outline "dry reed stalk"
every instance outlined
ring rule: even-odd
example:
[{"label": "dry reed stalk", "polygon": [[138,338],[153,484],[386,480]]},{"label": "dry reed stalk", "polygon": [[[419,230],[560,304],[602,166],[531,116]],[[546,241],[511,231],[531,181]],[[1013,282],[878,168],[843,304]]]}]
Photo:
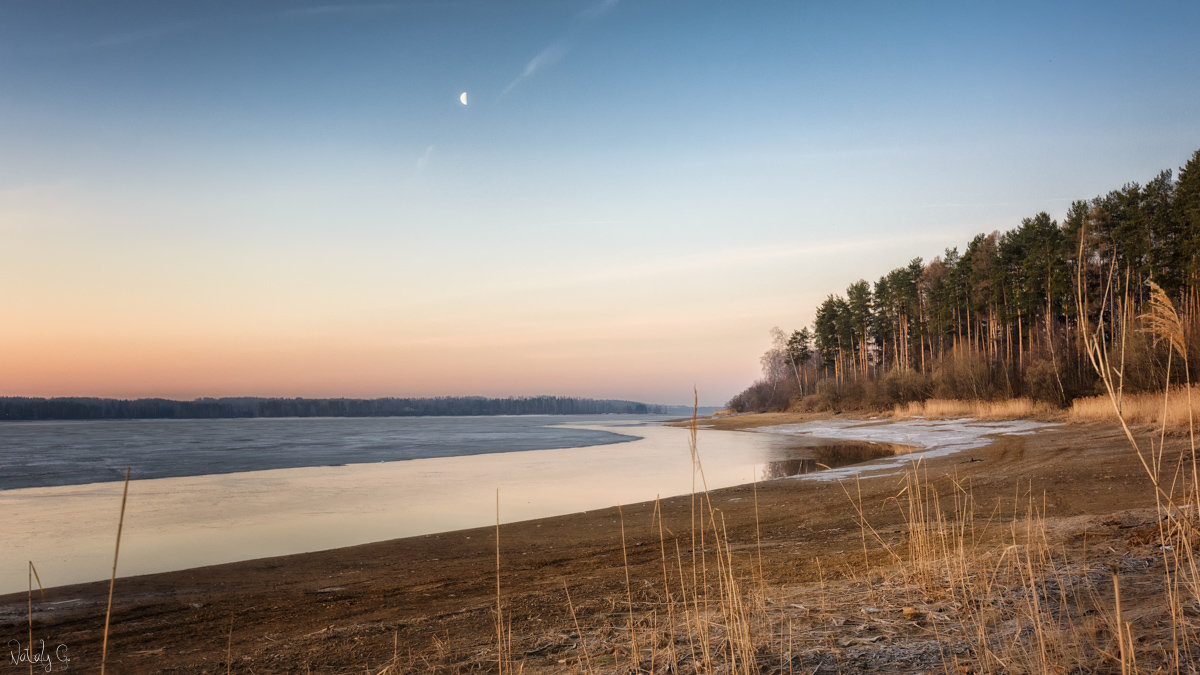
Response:
[{"label": "dry reed stalk", "polygon": [[503,631],[503,618],[501,604],[500,555],[500,527],[499,504],[499,490],[497,487],[496,492],[496,543],[495,547],[496,571],[496,611],[497,643],[498,651],[497,660],[499,674],[503,675],[505,658]]},{"label": "dry reed stalk", "polygon": [[755,466],[753,476],[753,492],[755,516],[755,524],[756,546],[760,597],[764,603],[766,598],[765,579],[763,572],[762,559],[761,533],[757,487],[757,466]]},{"label": "dry reed stalk", "polygon": [[622,507],[617,505],[619,518],[625,579],[627,595],[628,622],[631,644],[631,670],[636,673],[639,669],[640,653],[634,623],[631,588]]},{"label": "dry reed stalk", "polygon": [[[697,431],[698,427],[698,390],[694,387],[693,411],[689,427],[689,450],[692,463],[691,524],[691,536],[692,548],[691,553],[694,613],[697,622],[696,630],[706,671],[711,672],[713,668],[712,662],[709,588],[706,537],[703,512],[699,517],[699,528],[697,528],[696,503],[697,494],[696,485],[696,476],[700,477],[704,498],[708,497],[707,483],[698,451]],[[699,533],[699,544],[700,568],[698,573],[696,565],[697,540],[697,529]],[[711,500],[707,502],[711,514]]]},{"label": "dry reed stalk", "polygon": [[[676,625],[674,614],[674,604],[670,588],[670,578],[668,573],[663,520],[663,514],[658,496],[656,496],[655,505],[655,511],[658,521],[658,531],[660,542],[660,556],[662,567],[664,599],[668,614],[668,631],[674,631]],[[673,639],[669,639],[668,644],[668,658],[671,663],[678,662]],[[683,605],[686,611],[686,599]],[[676,538],[676,547],[679,542]]]},{"label": "dry reed stalk", "polygon": [[1034,510],[1032,499],[1032,494],[1030,494],[1029,508],[1027,512],[1026,529],[1026,546],[1024,552],[1024,563],[1027,583],[1025,585],[1027,602],[1026,603],[1038,649],[1039,664],[1045,673],[1048,669],[1049,661],[1047,652],[1048,648],[1038,583],[1040,576],[1034,573],[1033,559],[1035,550],[1033,518]]},{"label": "dry reed stalk", "polygon": [[[28,574],[29,578],[28,595],[27,599],[28,607],[28,638],[29,652],[32,657],[33,638],[32,623],[32,588],[34,579],[36,578],[42,600],[44,601],[44,590],[40,578],[32,561],[28,561]],[[31,675],[34,671],[32,658],[29,661],[29,667]]]},{"label": "dry reed stalk", "polygon": [[1117,574],[1114,570],[1112,574],[1115,602],[1116,625],[1120,657],[1120,663],[1122,675],[1127,675],[1129,671],[1128,664],[1128,657],[1124,632],[1124,623],[1122,619],[1122,611],[1119,579]]},{"label": "dry reed stalk", "polygon": [[[899,565],[903,565],[903,560],[899,554],[895,552],[892,546],[885,541],[879,533],[866,518],[861,499],[861,489],[859,502],[854,500],[843,483],[839,480],[838,484],[848,499],[854,507],[860,524],[860,529],[865,528],[870,530],[872,536],[894,560]],[[858,477],[856,473],[856,482],[858,481]]]},{"label": "dry reed stalk", "polygon": [[124,484],[124,488],[117,534],[110,582],[102,644],[102,656],[100,672],[103,675],[106,668],[108,633],[109,633],[112,605],[120,543],[127,498],[130,474],[130,468],[127,467]]},{"label": "dry reed stalk", "polygon": [[855,480],[857,503],[857,510],[860,520],[860,534],[863,556],[863,562],[865,574],[868,581],[868,586],[871,591],[872,602],[875,603],[874,593],[876,589],[870,584],[871,572],[870,562],[868,553],[866,533],[866,528],[862,527],[862,496],[860,475],[856,472],[855,475]]},{"label": "dry reed stalk", "polygon": [[[692,468],[692,489],[689,500],[690,516],[690,593],[687,573],[684,568],[679,537],[673,534],[679,586],[678,600],[690,657],[695,669],[707,672],[723,667],[735,672],[749,672],[755,663],[751,624],[751,612],[737,573],[738,566],[725,526],[724,514],[713,505],[697,444],[698,394],[694,389],[694,402],[689,437],[689,450]],[[665,544],[667,532],[661,504],[657,499],[651,519],[658,518],[664,601],[667,607],[667,659],[678,669],[679,661],[671,633],[678,626],[675,609],[676,598],[672,591]],[[628,620],[635,671],[642,652],[632,605],[632,590],[622,512],[618,505],[621,522],[622,551],[626,574],[626,599],[629,616]],[[757,501],[757,479],[754,483],[758,577],[761,597],[765,597],[765,576],[762,571],[761,548],[761,521]],[[651,662],[656,668],[660,657],[657,639],[651,647]],[[654,635],[658,635],[658,609],[653,609]],[[724,666],[718,663],[718,655],[729,659]]]},{"label": "dry reed stalk", "polygon": [[586,672],[593,672],[589,654],[585,642],[584,636],[580,628],[567,585],[565,577],[563,580],[564,592],[566,594],[568,605],[575,628],[578,636],[580,648],[584,656],[584,660],[580,662],[581,668],[586,661]]},{"label": "dry reed stalk", "polygon": [[[724,515],[721,513],[721,535],[724,539],[727,562],[727,577],[726,586],[728,590],[729,604],[726,623],[730,626],[730,650],[733,672],[742,672],[749,675],[756,669],[756,654],[753,642],[753,632],[751,624],[751,615],[744,601],[744,593],[734,573],[732,548],[729,544]],[[742,654],[740,670],[735,656],[739,650]]]},{"label": "dry reed stalk", "polygon": [[689,610],[686,583],[682,562],[679,540],[676,537],[675,542],[676,558],[679,575],[681,595],[681,601],[684,613],[684,624],[687,629],[686,633],[688,641],[690,655],[693,661],[698,661],[695,643],[693,639],[692,621]]}]

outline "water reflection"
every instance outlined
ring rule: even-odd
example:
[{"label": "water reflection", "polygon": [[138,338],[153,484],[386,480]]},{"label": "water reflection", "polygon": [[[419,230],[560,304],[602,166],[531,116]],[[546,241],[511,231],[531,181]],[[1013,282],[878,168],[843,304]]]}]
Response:
[{"label": "water reflection", "polygon": [[797,457],[770,462],[762,468],[761,480],[767,480],[807,474],[826,469],[846,466],[877,459],[894,456],[904,449],[899,446],[890,444],[861,442],[843,442],[831,445],[803,445],[792,448],[792,452],[803,453],[805,457]]}]

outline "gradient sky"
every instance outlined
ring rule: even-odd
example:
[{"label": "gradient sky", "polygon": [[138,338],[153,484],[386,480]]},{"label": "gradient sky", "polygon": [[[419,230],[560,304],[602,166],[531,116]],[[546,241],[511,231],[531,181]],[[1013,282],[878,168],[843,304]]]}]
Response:
[{"label": "gradient sky", "polygon": [[1200,145],[1200,2],[693,2],[596,0],[552,2],[108,2],[9,0],[0,4],[0,306],[0,395],[200,396],[211,395],[364,396],[556,394],[688,403],[695,384],[702,404],[720,404],[753,380],[774,324],[789,330],[810,323],[816,303],[859,278],[872,280],[917,256],[928,259],[980,232],[1007,229],[1043,209],[1060,219],[1069,204],[1182,165]]}]

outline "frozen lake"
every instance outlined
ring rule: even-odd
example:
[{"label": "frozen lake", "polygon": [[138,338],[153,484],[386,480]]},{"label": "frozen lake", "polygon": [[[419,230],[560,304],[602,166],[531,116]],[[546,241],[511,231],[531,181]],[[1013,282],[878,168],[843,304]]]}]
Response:
[{"label": "frozen lake", "polygon": [[[637,419],[609,417],[571,420],[570,428],[558,426],[563,418],[469,418],[456,434],[481,439],[489,425],[548,426],[545,436],[558,442],[602,441],[607,444],[390,461],[363,462],[139,479],[141,466],[133,465],[118,574],[126,576],[262,557],[317,550],[495,523],[498,488],[502,523],[588,510],[691,492],[692,474],[687,431]],[[47,587],[109,577],[123,483],[111,481],[0,490],[0,507],[7,533],[0,571],[0,593],[26,589],[28,560],[33,561]],[[701,430],[699,434],[701,455],[710,488],[746,483],[759,477],[780,475],[780,462],[794,461],[799,455],[788,438],[773,435]],[[207,440],[179,435],[171,447],[188,448],[193,466],[228,466],[229,449],[218,445],[230,436],[228,422],[258,423],[262,420],[217,420],[201,422],[220,431]],[[312,420],[279,420],[298,434],[308,434]],[[368,444],[359,433],[352,442],[383,452],[378,435]],[[107,457],[100,460],[123,473],[124,464]],[[263,445],[285,446],[289,443],[274,436]],[[165,428],[179,430],[186,425],[159,422]],[[376,420],[334,420],[352,425]],[[453,424],[444,419],[428,418],[440,425]]]}]

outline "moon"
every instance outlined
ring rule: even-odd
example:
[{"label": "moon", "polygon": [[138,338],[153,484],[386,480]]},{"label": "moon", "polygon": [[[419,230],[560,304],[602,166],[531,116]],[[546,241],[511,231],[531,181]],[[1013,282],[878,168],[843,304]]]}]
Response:
[{"label": "moon", "polygon": [[468,105],[468,95],[465,91],[461,93],[459,99],[461,104],[465,106]]}]

